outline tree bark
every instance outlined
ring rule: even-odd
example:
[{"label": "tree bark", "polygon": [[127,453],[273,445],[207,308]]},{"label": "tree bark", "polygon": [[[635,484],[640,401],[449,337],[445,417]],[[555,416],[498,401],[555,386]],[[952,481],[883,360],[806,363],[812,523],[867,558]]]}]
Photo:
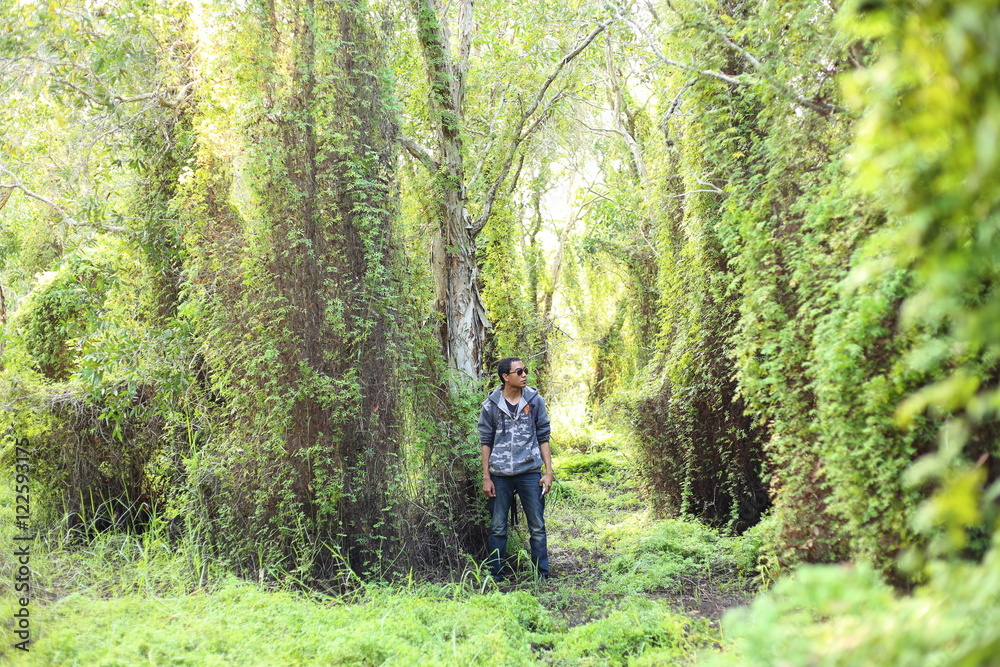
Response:
[{"label": "tree bark", "polygon": [[[441,189],[438,214],[440,231],[432,246],[432,269],[435,277],[436,303],[442,315],[442,327],[439,335],[443,353],[450,369],[457,371],[454,381],[477,380],[481,377],[481,358],[486,329],[490,326],[481,299],[474,233],[468,213],[461,130],[472,19],[472,1],[462,0],[460,11],[460,56],[458,64],[452,61],[447,33],[440,20],[435,0],[414,0],[418,34],[427,65],[431,91],[430,101],[437,134],[439,160],[433,160],[425,153],[420,159],[428,167],[435,165]],[[417,148],[415,144],[407,147],[412,154]]]}]

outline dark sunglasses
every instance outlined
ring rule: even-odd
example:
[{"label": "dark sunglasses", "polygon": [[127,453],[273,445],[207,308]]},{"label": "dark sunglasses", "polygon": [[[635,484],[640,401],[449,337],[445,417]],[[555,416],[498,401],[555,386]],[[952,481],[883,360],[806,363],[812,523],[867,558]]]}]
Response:
[{"label": "dark sunglasses", "polygon": [[517,368],[519,369],[514,369],[510,371],[510,374],[516,374],[519,376],[525,375],[529,374],[530,371],[526,368]]}]

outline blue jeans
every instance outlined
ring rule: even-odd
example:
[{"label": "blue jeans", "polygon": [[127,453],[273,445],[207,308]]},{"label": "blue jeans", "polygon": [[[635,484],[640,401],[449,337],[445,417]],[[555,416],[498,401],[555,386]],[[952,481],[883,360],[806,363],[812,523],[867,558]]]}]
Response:
[{"label": "blue jeans", "polygon": [[540,471],[514,476],[490,476],[494,484],[496,496],[488,501],[491,520],[488,542],[490,569],[495,579],[503,579],[503,564],[506,557],[506,548],[508,528],[508,518],[515,490],[520,498],[528,526],[531,559],[539,578],[547,578],[549,573],[546,531],[544,521],[544,498],[541,493],[542,488],[539,484],[541,476]]}]

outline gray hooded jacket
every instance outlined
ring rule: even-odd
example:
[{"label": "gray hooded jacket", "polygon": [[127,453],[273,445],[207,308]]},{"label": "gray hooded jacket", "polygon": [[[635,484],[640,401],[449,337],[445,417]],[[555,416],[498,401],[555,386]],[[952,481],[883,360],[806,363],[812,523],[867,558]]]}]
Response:
[{"label": "gray hooded jacket", "polygon": [[489,472],[500,476],[511,476],[540,470],[543,462],[538,444],[548,442],[550,437],[550,423],[544,400],[534,387],[525,387],[515,413],[511,415],[502,394],[502,388],[497,387],[483,403],[478,424],[481,445],[490,447]]}]

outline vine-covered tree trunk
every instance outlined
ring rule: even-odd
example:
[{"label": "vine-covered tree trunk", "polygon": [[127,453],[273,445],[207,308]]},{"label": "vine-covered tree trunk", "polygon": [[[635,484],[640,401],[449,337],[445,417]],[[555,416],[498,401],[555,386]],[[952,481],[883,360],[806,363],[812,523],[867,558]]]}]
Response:
[{"label": "vine-covered tree trunk", "polygon": [[187,269],[197,287],[199,325],[216,390],[224,399],[221,434],[211,441],[203,481],[210,486],[219,541],[241,565],[262,576],[276,560],[328,578],[346,564],[361,571],[379,571],[418,555],[404,541],[402,498],[394,484],[402,465],[397,434],[399,389],[392,228],[396,210],[393,169],[396,128],[380,76],[380,46],[367,26],[363,2],[315,3],[311,0],[259,1],[241,12],[226,5],[205,5],[197,19],[205,34],[199,59],[202,79],[216,82],[203,92],[199,112],[199,164],[188,198],[191,262]]},{"label": "vine-covered tree trunk", "polygon": [[[638,279],[644,270],[657,280],[662,294],[653,300],[641,293],[635,297],[637,326],[644,329],[651,319],[647,313],[659,305],[659,342],[662,352],[652,359],[646,392],[634,406],[646,478],[655,492],[654,504],[661,513],[684,513],[741,531],[755,524],[770,502],[762,478],[764,430],[754,424],[732,378],[735,371],[729,348],[737,318],[738,296],[730,287],[732,257],[719,236],[727,205],[724,187],[734,180],[747,178],[757,130],[754,124],[760,110],[756,98],[735,77],[747,72],[747,65],[737,57],[698,38],[672,45],[672,55],[684,54],[684,60],[717,68],[696,73],[701,76],[667,74],[662,121],[664,160],[657,171],[664,176],[655,192],[634,128],[635,116],[629,112],[623,88],[616,84],[613,61],[608,67],[619,131],[630,148],[635,184],[643,185],[650,222],[655,219],[658,237],[659,266],[654,274],[646,262],[636,261],[629,268]],[[717,150],[712,139],[725,127],[727,144]],[[738,153],[743,158],[724,168],[720,157]],[[707,117],[720,124],[704,131]]]}]

